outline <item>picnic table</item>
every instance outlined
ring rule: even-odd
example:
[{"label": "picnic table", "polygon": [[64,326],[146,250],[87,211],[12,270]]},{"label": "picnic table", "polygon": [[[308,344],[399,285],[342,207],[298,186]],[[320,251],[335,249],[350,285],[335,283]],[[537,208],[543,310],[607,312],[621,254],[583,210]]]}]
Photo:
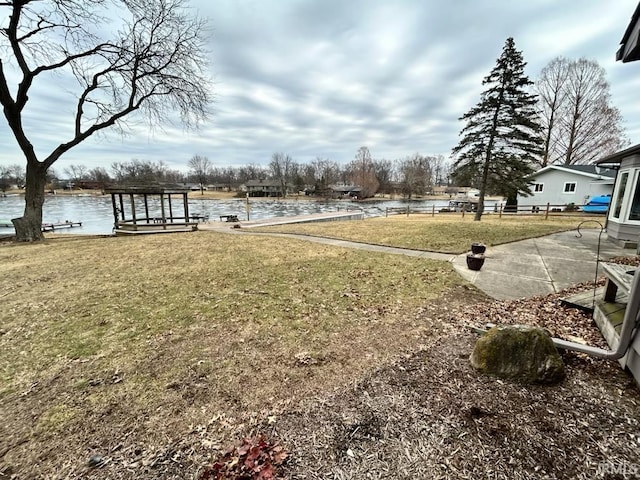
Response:
[{"label": "picnic table", "polygon": [[205,223],[209,221],[209,215],[203,214],[192,214],[194,215],[190,215],[190,217],[193,221],[200,222],[205,222]]},{"label": "picnic table", "polygon": [[220,215],[220,221],[231,222],[239,222],[239,220],[237,215]]}]

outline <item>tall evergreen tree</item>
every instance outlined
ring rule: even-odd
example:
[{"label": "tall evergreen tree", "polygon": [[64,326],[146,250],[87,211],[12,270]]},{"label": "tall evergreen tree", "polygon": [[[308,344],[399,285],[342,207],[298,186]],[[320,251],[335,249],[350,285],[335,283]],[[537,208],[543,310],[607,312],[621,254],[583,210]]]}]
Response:
[{"label": "tall evergreen tree", "polygon": [[480,102],[459,119],[467,123],[460,133],[462,138],[452,152],[456,158],[453,167],[452,177],[458,181],[462,180],[480,189],[479,200],[475,220],[480,221],[484,208],[484,198],[488,191],[506,196],[508,199],[516,196],[518,192],[531,194],[525,178],[534,171],[532,164],[541,153],[540,125],[535,107],[537,102],[536,95],[528,93],[528,87],[533,84],[524,73],[525,62],[520,51],[516,50],[513,38],[508,38],[494,68],[481,84],[490,86],[481,95]]}]

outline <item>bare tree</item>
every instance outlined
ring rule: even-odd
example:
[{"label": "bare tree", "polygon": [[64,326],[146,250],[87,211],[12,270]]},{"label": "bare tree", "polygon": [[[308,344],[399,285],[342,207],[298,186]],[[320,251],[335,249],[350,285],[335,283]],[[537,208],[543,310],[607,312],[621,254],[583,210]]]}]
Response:
[{"label": "bare tree", "polygon": [[204,195],[204,189],[205,185],[208,181],[211,173],[212,165],[208,158],[198,155],[194,155],[188,162],[188,166],[191,172],[198,182],[200,186],[201,195]]},{"label": "bare tree", "polygon": [[559,137],[559,127],[558,122],[567,102],[566,85],[569,75],[571,61],[562,57],[557,57],[544,67],[535,83],[535,87],[538,94],[543,140],[543,152],[539,166],[543,167],[558,160],[554,155],[558,154],[557,138]]},{"label": "bare tree", "polygon": [[11,187],[11,177],[10,172],[8,167],[0,166],[0,191],[4,193],[5,192]]},{"label": "bare tree", "polygon": [[111,181],[110,175],[104,167],[95,167],[88,172],[88,178],[93,181],[105,184]]},{"label": "bare tree", "polygon": [[26,178],[26,172],[24,166],[17,164],[13,164],[8,167],[8,170],[10,177],[15,185],[19,188],[23,188],[25,186]]},{"label": "bare tree", "polygon": [[572,60],[559,57],[551,61],[542,71],[536,83],[543,129],[544,149],[541,163],[543,167],[550,163],[575,164],[588,164],[599,158],[622,148],[626,143],[622,126],[622,117],[618,109],[611,104],[611,98],[605,70],[595,61],[586,59]]},{"label": "bare tree", "polygon": [[96,182],[103,191],[107,186],[111,180],[110,175],[104,167],[95,167],[88,172],[88,178],[94,182]]},{"label": "bare tree", "polygon": [[426,157],[417,153],[400,161],[399,169],[403,195],[410,199],[414,195],[423,195],[433,187],[433,161],[434,157]]},{"label": "bare tree", "polygon": [[214,181],[222,184],[230,191],[235,188],[238,188],[240,183],[238,180],[239,175],[237,170],[231,167],[227,167],[222,169],[214,169]]},{"label": "bare tree", "polygon": [[304,183],[305,190],[311,188],[315,185],[316,181],[316,169],[314,163],[309,163],[307,164],[302,164],[300,167],[300,175]]},{"label": "bare tree", "polygon": [[439,186],[448,185],[448,181],[450,166],[450,164],[443,155],[438,155],[431,158],[433,178],[433,184]]},{"label": "bare tree", "polygon": [[313,173],[313,181],[308,182],[314,186],[314,195],[323,196],[329,198],[332,193],[329,187],[338,181],[340,174],[340,165],[336,162],[328,159],[317,157],[311,162],[308,173]]},{"label": "bare tree", "polygon": [[[0,60],[0,100],[7,123],[26,160],[26,181],[24,216],[13,219],[18,241],[42,240],[41,224],[46,172],[62,155],[94,134],[108,128],[126,129],[126,117],[140,110],[152,125],[160,125],[170,117],[170,113],[177,110],[183,123],[190,127],[207,117],[207,106],[210,101],[209,82],[204,73],[206,62],[203,45],[204,22],[187,13],[185,0],[114,0],[110,2],[87,0],[7,0],[0,3],[3,21],[0,44],[3,50]],[[39,157],[32,142],[33,136],[23,118],[33,89],[38,85],[49,88],[46,82],[33,82],[52,74],[67,77],[72,74],[77,81],[74,117],[69,120],[74,132],[46,155]],[[16,79],[5,73],[5,65],[19,72]]]},{"label": "bare tree", "polygon": [[114,162],[111,166],[114,178],[117,183],[130,184],[147,184],[165,181],[168,170],[166,166],[162,161],[158,162],[134,159],[128,162]]},{"label": "bare tree", "polygon": [[181,171],[177,169],[173,169],[165,168],[163,174],[163,180],[168,183],[176,184],[185,183],[187,182],[187,175]]},{"label": "bare tree", "polygon": [[394,163],[389,160],[382,159],[380,160],[373,160],[373,165],[375,174],[379,185],[378,190],[386,194],[391,193],[391,183],[393,178],[394,172]]},{"label": "bare tree", "polygon": [[379,185],[376,175],[374,164],[368,147],[363,146],[358,149],[354,159],[349,166],[350,174],[350,180],[361,188],[361,194],[362,198],[367,198],[372,196],[377,192]]},{"label": "bare tree", "polygon": [[63,170],[63,173],[67,176],[69,180],[77,184],[79,182],[86,179],[88,175],[88,168],[84,165],[79,165],[73,164]]},{"label": "bare tree", "polygon": [[287,191],[287,182],[288,182],[293,163],[293,159],[287,154],[280,152],[272,154],[272,158],[269,164],[269,168],[274,179],[279,181],[283,197],[286,197]]},{"label": "bare tree", "polygon": [[248,164],[250,165],[243,166],[238,169],[237,179],[239,183],[245,183],[250,180],[258,180],[262,181],[266,179],[268,175],[266,170],[263,166],[256,164]]}]

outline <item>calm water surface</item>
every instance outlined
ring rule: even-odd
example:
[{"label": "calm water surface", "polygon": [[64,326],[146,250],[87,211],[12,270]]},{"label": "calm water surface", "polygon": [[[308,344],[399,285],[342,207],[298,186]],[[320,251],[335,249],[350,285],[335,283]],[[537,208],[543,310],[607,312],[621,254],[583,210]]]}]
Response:
[{"label": "calm water surface", "polygon": [[[66,233],[89,234],[112,234],[113,216],[110,196],[64,196],[46,195],[43,216],[43,223],[55,223],[68,221],[82,222],[82,226],[61,230]],[[283,217],[352,209],[362,209],[368,217],[384,215],[386,208],[406,207],[406,201],[386,201],[366,203],[359,203],[340,201],[276,200],[250,200],[250,219],[254,220],[277,217]],[[211,220],[218,220],[220,215],[237,215],[242,221],[247,219],[245,199],[234,199],[222,200],[189,198],[189,210],[191,215],[208,215]],[[10,219],[21,216],[24,208],[24,197],[20,195],[10,195],[6,197],[0,197],[0,233],[13,233],[13,228],[2,227],[1,224],[10,223]],[[447,206],[449,201],[443,200],[410,201],[411,208],[425,209],[435,205],[436,209]],[[150,210],[159,209],[159,201],[154,202],[149,200]],[[181,202],[172,200],[181,213]],[[144,217],[144,209],[143,208],[137,213]]]}]

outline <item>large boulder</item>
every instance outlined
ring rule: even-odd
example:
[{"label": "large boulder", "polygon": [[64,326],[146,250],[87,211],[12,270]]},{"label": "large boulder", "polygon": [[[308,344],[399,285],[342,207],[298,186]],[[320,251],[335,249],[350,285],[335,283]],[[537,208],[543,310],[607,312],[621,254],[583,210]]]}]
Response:
[{"label": "large boulder", "polygon": [[524,383],[536,383],[551,384],[559,382],[565,377],[564,364],[548,334],[542,328],[520,325],[494,327],[478,339],[470,358],[471,363],[476,369],[488,374]]}]

